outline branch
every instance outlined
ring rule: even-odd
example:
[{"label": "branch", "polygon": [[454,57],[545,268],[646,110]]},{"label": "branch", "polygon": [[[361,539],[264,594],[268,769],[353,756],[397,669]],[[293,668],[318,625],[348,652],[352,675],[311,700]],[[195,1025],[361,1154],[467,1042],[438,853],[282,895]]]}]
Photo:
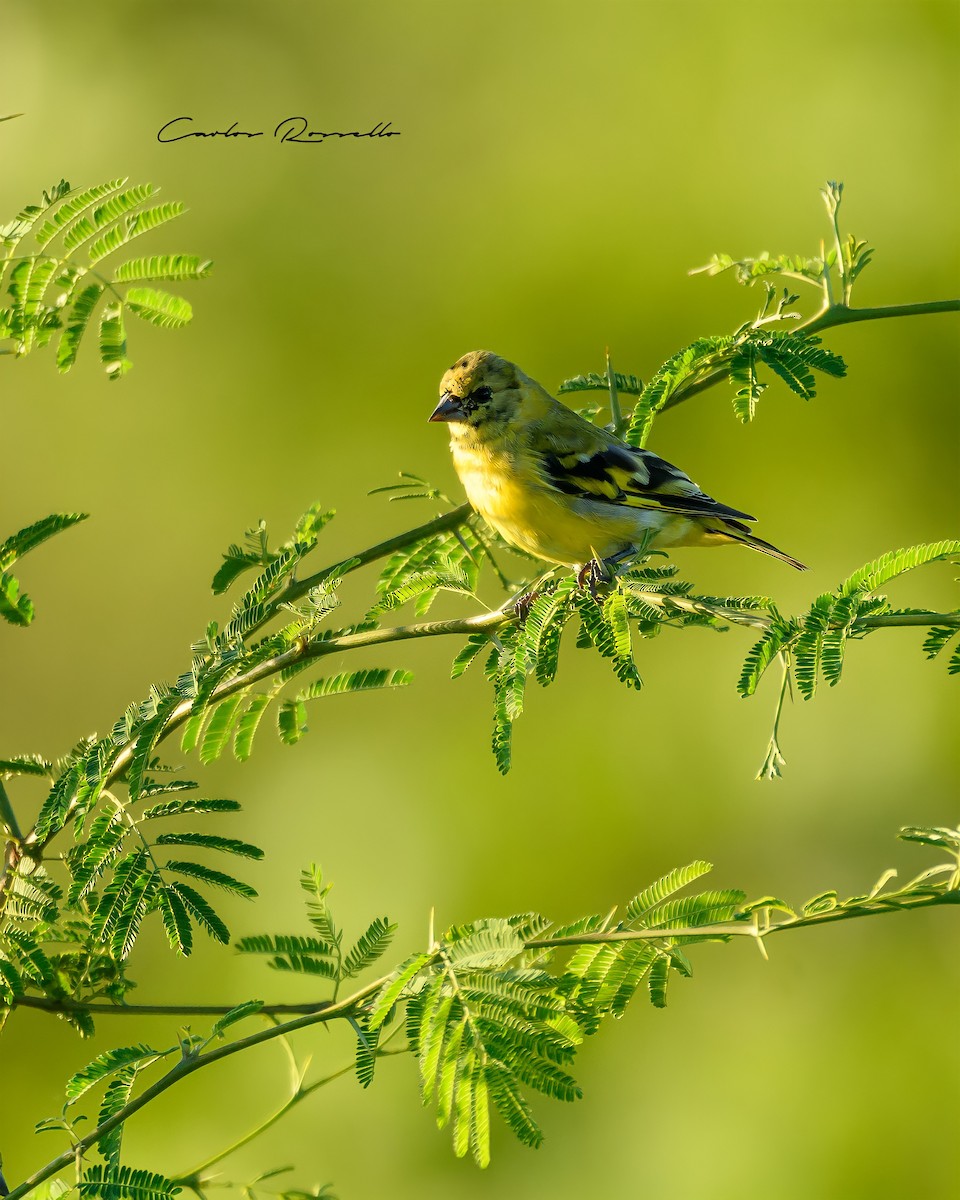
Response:
[{"label": "branch", "polygon": [[[830,327],[872,320],[960,311],[960,300],[949,299],[945,300],[886,306],[853,308],[839,303],[826,306],[812,317],[795,327],[807,333],[817,333]],[[699,379],[693,379],[688,383],[681,383],[660,408],[661,412],[670,409],[726,380],[731,372],[725,365]]]},{"label": "branch", "polygon": [[[511,598],[497,610],[474,616],[361,631],[332,638],[312,640],[304,639],[282,652],[214,688],[208,700],[209,706],[301,662],[343,652],[408,640],[441,636],[466,636],[479,632],[494,633],[497,629],[516,621],[515,600]],[[692,598],[634,589],[633,594],[651,605],[662,608],[669,605],[684,611],[712,616],[732,623],[766,630],[771,622],[770,618],[755,610],[728,608]],[[960,613],[942,613],[928,612],[867,617],[854,624],[854,630],[895,626],[960,626]],[[136,742],[131,741],[119,750],[104,778],[104,787],[108,787],[122,776],[132,760]],[[186,699],[174,709],[155,744],[162,742],[192,715],[193,699]],[[24,851],[36,857],[53,837],[39,840],[34,829],[23,841]],[[460,509],[444,515],[450,520]]]},{"label": "branch", "polygon": [[[549,936],[526,939],[523,944],[526,950],[536,950],[677,938],[711,939],[744,936],[760,940],[773,933],[865,917],[936,906],[960,904],[960,878],[952,877],[943,888],[920,888],[915,881],[896,892],[882,893],[841,903],[828,910],[787,916],[760,926],[745,920],[692,927],[661,927],[591,931],[573,935]],[[37,997],[20,996],[15,998],[11,1007],[27,1007],[53,1013],[83,1011],[96,1015],[220,1016],[233,1011],[237,1005],[136,1005],[97,1003],[88,1004]],[[382,979],[341,1002],[321,1001],[304,1004],[276,1004],[263,1006],[256,1015],[304,1014],[303,1019],[276,1026],[277,1031],[286,1032],[314,1023],[350,1017],[360,1000],[383,983]],[[960,876],[960,869],[951,865],[942,868]]]},{"label": "branch", "polygon": [[703,939],[745,936],[761,941],[767,936],[777,932],[852,919],[942,905],[960,905],[960,890],[952,889],[910,893],[909,888],[902,893],[893,893],[860,903],[839,906],[829,910],[789,917],[763,927],[753,923],[739,922],[681,928],[668,928],[632,930],[617,930],[532,939],[524,943],[528,949],[542,949],[692,937]]},{"label": "branch", "polygon": [[5,826],[6,830],[13,839],[22,840],[22,834],[2,779],[0,777],[0,822]]},{"label": "branch", "polygon": [[349,1064],[305,1087],[299,1082],[292,1093],[271,1115],[226,1148],[209,1157],[205,1161],[188,1171],[174,1177],[169,1181],[175,1186],[188,1187],[202,1195],[199,1190],[207,1180],[205,1172],[264,1133],[279,1121],[294,1107],[320,1088],[353,1071],[356,1065],[352,1060]]},{"label": "branch", "polygon": [[[233,1011],[237,1005],[196,1004],[185,1005],[106,1003],[82,1003],[67,998],[59,999],[22,995],[14,998],[12,1007],[24,1007],[57,1014],[66,1013],[85,1012],[95,1016],[106,1015],[147,1016],[165,1015],[219,1017]],[[257,1015],[278,1016],[299,1014],[306,1015],[316,1014],[331,1007],[334,1003],[331,999],[297,1004],[282,1003],[264,1006],[258,1010]]]},{"label": "branch", "polygon": [[[887,872],[869,894],[822,906],[826,896],[810,902],[806,911],[776,918],[783,907],[779,901],[757,902],[742,909],[744,920],[677,928],[669,925],[644,929],[596,930],[579,934],[527,938],[522,942],[525,951],[654,940],[674,944],[679,940],[703,941],[741,936],[752,937],[761,947],[769,933],[944,904],[960,904],[960,862],[956,861],[927,871],[898,891],[885,893],[881,890],[893,872]],[[8,1200],[20,1200],[36,1187],[75,1162],[103,1138],[182,1079],[208,1065],[308,1026],[338,1019],[353,1019],[362,1009],[364,1003],[395,977],[387,974],[362,987],[342,1001],[332,1002],[290,1021],[279,1023],[208,1052],[183,1047],[181,1060],[160,1079],[11,1192]],[[341,1071],[305,1089],[298,1082],[293,1094],[269,1119],[240,1141],[241,1145],[275,1122],[303,1096],[337,1076]],[[128,1012],[175,1015],[218,1012],[213,1006],[129,1006]],[[932,837],[954,836],[951,830],[901,830],[901,836],[930,842]],[[434,943],[418,969],[448,961],[442,943]],[[949,878],[937,886],[928,882],[933,876],[949,873]],[[223,1158],[229,1150],[204,1163],[204,1167]],[[48,1011],[56,1011],[51,1004],[33,1004]],[[181,1181],[192,1185],[200,1181],[188,1177]],[[124,1012],[126,1006],[117,1006],[111,1011]],[[95,1006],[98,1012],[108,1006]]]},{"label": "branch", "polygon": [[797,327],[807,332],[816,332],[829,327],[865,321],[907,316],[924,315],[960,311],[960,299],[948,299],[937,301],[921,302],[906,304],[855,308],[842,304],[835,304],[822,310],[812,318]]},{"label": "branch", "polygon": [[344,562],[352,563],[342,574],[346,574],[385,557],[413,543],[439,533],[454,529],[465,523],[474,511],[469,503],[464,503],[431,521],[386,540],[330,566],[301,580],[290,583],[270,604],[271,615],[276,608],[300,598],[320,583]]},{"label": "branch", "polygon": [[7,1200],[21,1200],[39,1185],[73,1164],[102,1138],[184,1078],[209,1065],[245,1050],[306,1027],[350,1014],[367,997],[380,989],[386,981],[386,976],[360,989],[349,997],[320,1011],[266,1029],[205,1053],[185,1052],[180,1061],[155,1083],[78,1141],[67,1151],[57,1157],[9,1193]]}]

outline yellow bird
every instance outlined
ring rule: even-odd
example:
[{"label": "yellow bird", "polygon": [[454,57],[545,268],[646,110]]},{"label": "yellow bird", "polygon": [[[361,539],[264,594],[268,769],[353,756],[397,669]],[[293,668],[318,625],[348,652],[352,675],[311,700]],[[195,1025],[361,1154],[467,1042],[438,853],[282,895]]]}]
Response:
[{"label": "yellow bird", "polygon": [[488,351],[474,351],[460,358],[442,377],[439,402],[429,420],[449,423],[453,462],[471,504],[509,543],[535,556],[556,563],[586,568],[592,561],[617,563],[641,549],[742,543],[803,570],[804,565],[769,543],[754,536],[745,523],[757,518],[713,500],[681,471],[648,450],[634,448],[565,407],[514,364]]}]

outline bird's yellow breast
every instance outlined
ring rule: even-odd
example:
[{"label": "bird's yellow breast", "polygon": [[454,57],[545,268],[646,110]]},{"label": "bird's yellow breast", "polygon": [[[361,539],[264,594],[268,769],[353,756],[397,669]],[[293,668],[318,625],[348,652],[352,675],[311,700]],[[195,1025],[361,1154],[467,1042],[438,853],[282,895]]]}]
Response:
[{"label": "bird's yellow breast", "polygon": [[642,531],[643,520],[638,512],[619,511],[611,505],[608,513],[588,515],[578,512],[568,497],[546,486],[522,451],[512,453],[455,437],[450,440],[454,464],[471,504],[506,540],[527,552],[550,561],[571,565],[584,564],[593,556],[606,557],[635,542]]}]

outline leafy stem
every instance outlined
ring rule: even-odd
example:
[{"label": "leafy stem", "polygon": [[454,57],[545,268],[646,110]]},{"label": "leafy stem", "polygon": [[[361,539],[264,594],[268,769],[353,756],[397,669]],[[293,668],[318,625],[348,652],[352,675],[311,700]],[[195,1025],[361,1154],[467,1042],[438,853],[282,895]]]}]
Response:
[{"label": "leafy stem", "polygon": [[182,1058],[157,1081],[80,1139],[74,1145],[9,1192],[7,1200],[20,1200],[35,1188],[69,1166],[104,1137],[121,1126],[131,1117],[182,1080],[204,1067],[297,1030],[353,1013],[361,1002],[380,989],[386,981],[384,977],[372,982],[338,1003],[330,1005],[321,1010],[263,1030],[214,1049],[200,1052],[185,1052]]},{"label": "leafy stem", "polygon": [[[840,900],[834,891],[821,894],[796,911],[770,895],[748,904],[739,892],[708,892],[675,902],[667,897],[709,869],[703,862],[670,873],[629,903],[624,922],[610,929],[610,918],[594,918],[551,934],[547,923],[533,915],[454,928],[419,955],[333,1004],[208,1050],[209,1041],[181,1043],[181,1058],[159,1079],[104,1120],[11,1192],[9,1200],[18,1200],[66,1168],[170,1088],[202,1068],[252,1048],[310,1026],[344,1018],[356,1028],[358,1019],[377,1029],[400,1001],[421,1003],[415,977],[425,982],[426,1003],[438,1003],[443,988],[456,999],[457,1010],[437,1008],[438,1019],[471,1024],[471,1034],[461,1048],[469,1063],[494,1085],[503,1064],[488,1063],[487,1047],[514,1028],[523,1036],[556,1038],[561,1028],[570,1031],[569,1018],[596,1004],[596,1016],[619,1011],[596,990],[611,970],[611,960],[583,959],[579,948],[604,947],[623,958],[623,972],[632,971],[637,984],[649,972],[651,999],[661,1005],[665,983],[654,983],[655,964],[673,965],[684,974],[691,973],[681,948],[696,943],[749,936],[761,947],[772,933],[960,902],[960,834],[957,830],[907,827],[900,837],[949,851],[951,862],[928,869],[897,891],[884,891],[895,872],[888,870],[868,893]],[[171,1182],[199,1190],[208,1169],[276,1123],[307,1096],[351,1070],[353,1063],[304,1087],[302,1072],[291,1055],[293,1078],[291,1093],[278,1109],[247,1134]],[[559,977],[550,977],[537,964],[548,950],[575,951]],[[211,1009],[172,1005],[148,1009],[168,1015],[187,1015]],[[521,981],[531,988],[524,1017],[516,1008]],[[592,964],[601,963],[602,976],[584,992]],[[486,1130],[473,1147],[479,1159],[485,1160]],[[502,1033],[493,1034],[490,1023],[495,1012],[506,1024]],[[438,1064],[428,1053],[426,1071],[425,1082],[431,1080]],[[554,1023],[537,1031],[538,1013]],[[632,951],[628,943],[648,944],[651,950]],[[564,1061],[580,1039],[573,1037]],[[80,1074],[81,1084],[98,1077]],[[521,920],[529,931],[518,937]],[[714,912],[719,919],[698,921]],[[532,952],[534,966],[523,966]],[[509,966],[519,959],[520,971]],[[405,1028],[401,1022],[390,1037]]]},{"label": "leafy stem", "polygon": [[[832,327],[889,318],[940,314],[950,312],[960,312],[960,299],[942,300],[869,307],[850,307],[844,303],[825,304],[817,313],[795,327],[797,331],[815,334]],[[730,365],[723,365],[703,375],[692,375],[675,389],[661,406],[660,411],[666,411],[723,382],[730,377]]]}]

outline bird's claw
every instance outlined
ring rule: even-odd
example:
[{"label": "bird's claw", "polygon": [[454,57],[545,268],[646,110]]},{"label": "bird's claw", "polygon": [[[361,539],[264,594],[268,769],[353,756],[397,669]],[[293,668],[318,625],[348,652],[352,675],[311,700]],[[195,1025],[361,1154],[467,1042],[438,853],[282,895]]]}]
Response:
[{"label": "bird's claw", "polygon": [[611,574],[606,562],[593,558],[579,570],[577,577],[578,585],[582,588],[586,588],[594,600],[598,600],[598,591],[601,586],[610,582]]},{"label": "bird's claw", "polygon": [[514,612],[519,623],[524,625],[534,603],[540,594],[539,590],[534,589],[519,596],[513,603]]}]

